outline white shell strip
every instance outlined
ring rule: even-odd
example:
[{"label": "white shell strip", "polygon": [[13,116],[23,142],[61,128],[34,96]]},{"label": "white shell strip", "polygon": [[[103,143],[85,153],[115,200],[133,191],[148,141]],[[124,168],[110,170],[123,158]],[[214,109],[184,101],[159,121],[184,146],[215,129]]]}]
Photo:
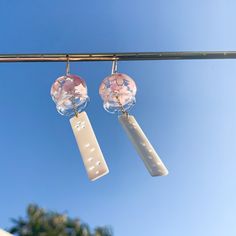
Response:
[{"label": "white shell strip", "polygon": [[71,126],[75,137],[86,169],[89,179],[93,181],[109,173],[109,170],[106,163],[102,153],[91,125],[87,115],[86,112],[82,112],[78,114],[78,117],[75,116],[70,119]]},{"label": "white shell strip", "polygon": [[127,134],[129,138],[132,142],[135,148],[142,159],[146,167],[152,176],[163,176],[168,174],[168,171],[153,147],[149,141],[133,116],[128,115],[124,114],[124,115],[119,116],[119,120]]}]

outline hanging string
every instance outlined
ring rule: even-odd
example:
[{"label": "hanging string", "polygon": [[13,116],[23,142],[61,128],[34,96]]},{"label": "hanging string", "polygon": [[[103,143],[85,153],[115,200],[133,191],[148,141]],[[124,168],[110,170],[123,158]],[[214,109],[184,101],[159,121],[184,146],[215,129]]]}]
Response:
[{"label": "hanging string", "polygon": [[119,105],[120,110],[122,113],[123,114],[129,115],[128,114],[125,110],[121,102],[120,101],[120,100],[118,95],[115,95],[115,97],[117,101],[117,102]]},{"label": "hanging string", "polygon": [[76,117],[78,117],[78,113],[79,114],[76,108],[75,97],[73,96],[71,100],[73,108],[74,113]]}]

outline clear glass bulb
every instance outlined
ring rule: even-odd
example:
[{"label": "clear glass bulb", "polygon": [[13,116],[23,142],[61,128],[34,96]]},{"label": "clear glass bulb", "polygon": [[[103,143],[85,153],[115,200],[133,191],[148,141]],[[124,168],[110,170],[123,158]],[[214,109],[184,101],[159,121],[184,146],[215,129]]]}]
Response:
[{"label": "clear glass bulb", "polygon": [[118,113],[122,111],[128,111],[135,103],[135,97],[137,90],[136,84],[132,78],[125,74],[119,73],[115,73],[105,78],[102,82],[99,89],[99,93],[104,103],[104,109],[109,112],[112,113]]},{"label": "clear glass bulb", "polygon": [[81,112],[86,106],[89,100],[89,98],[87,94],[87,87],[85,81],[80,77],[76,75],[67,74],[69,75],[62,76],[57,79],[56,80],[53,84],[51,88],[51,95],[53,100],[56,104],[57,109],[60,114],[68,116],[72,116],[76,114],[77,112]]}]

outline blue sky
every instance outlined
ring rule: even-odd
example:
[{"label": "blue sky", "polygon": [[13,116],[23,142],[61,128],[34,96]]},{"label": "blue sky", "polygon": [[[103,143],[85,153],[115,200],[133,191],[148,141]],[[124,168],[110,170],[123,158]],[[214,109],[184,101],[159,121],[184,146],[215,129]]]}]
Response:
[{"label": "blue sky", "polygon": [[[236,60],[212,60],[196,61],[169,61],[119,62],[119,71],[126,73],[135,79],[138,87],[137,103],[132,111],[169,170],[169,176],[153,178],[149,175],[123,131],[115,115],[107,114],[102,107],[102,102],[98,94],[98,87],[103,78],[111,72],[111,62],[81,63],[71,63],[71,72],[80,75],[86,79],[91,101],[86,110],[89,116],[110,169],[110,174],[96,182],[89,183],[70,126],[68,118],[60,116],[57,112],[49,94],[51,85],[58,76],[65,74],[65,63],[34,63],[0,64],[1,83],[0,90],[0,104],[1,108],[0,127],[0,228],[6,228],[11,226],[10,218],[24,215],[27,204],[36,203],[45,208],[68,213],[72,217],[79,217],[92,226],[101,225],[111,225],[116,236],[144,235],[183,236],[235,235],[236,189],[236,142],[236,91]],[[236,50],[235,15],[236,3],[232,0],[188,0],[170,1],[148,0],[143,1],[127,0],[100,1],[56,0],[24,0],[18,1],[0,0],[0,53],[115,52],[155,51],[220,50]]]}]

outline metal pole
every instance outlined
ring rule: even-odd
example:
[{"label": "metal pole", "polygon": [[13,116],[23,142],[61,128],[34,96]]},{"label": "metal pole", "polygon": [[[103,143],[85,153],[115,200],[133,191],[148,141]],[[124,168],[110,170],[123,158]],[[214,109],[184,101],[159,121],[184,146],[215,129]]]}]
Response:
[{"label": "metal pole", "polygon": [[80,61],[112,61],[117,60],[121,61],[150,60],[176,60],[209,59],[236,59],[236,51],[190,51],[188,52],[144,52],[122,53],[97,53],[77,54],[73,53],[53,54],[0,54],[0,62],[66,62],[69,56],[71,62]]}]

